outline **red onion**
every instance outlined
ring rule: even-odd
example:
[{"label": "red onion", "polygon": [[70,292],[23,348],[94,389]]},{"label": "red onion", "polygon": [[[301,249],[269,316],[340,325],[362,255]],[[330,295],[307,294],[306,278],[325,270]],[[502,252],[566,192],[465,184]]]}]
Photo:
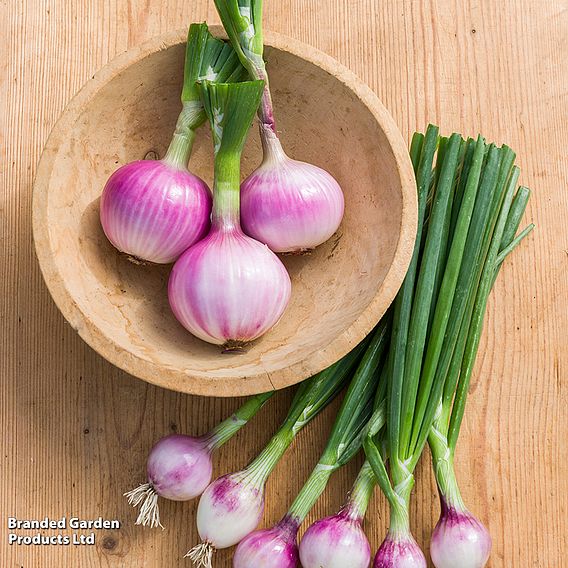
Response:
[{"label": "red onion", "polygon": [[278,322],[288,303],[291,292],[291,283],[285,268],[279,260],[266,246],[243,234],[238,227],[220,227],[214,222],[214,227],[206,238],[186,251],[175,264],[170,277],[168,292],[171,307],[177,319],[194,335],[208,342],[223,345],[228,349],[237,348],[261,336]]},{"label": "red onion", "polygon": [[483,524],[464,508],[458,508],[448,505],[443,499],[441,516],[432,535],[430,549],[431,558],[436,568],[483,568],[489,559],[492,543],[489,533]]},{"label": "red onion", "polygon": [[215,148],[215,176],[212,227],[207,237],[186,251],[175,264],[170,277],[168,291],[171,307],[178,320],[194,335],[211,343],[223,345],[228,349],[238,348],[262,335],[278,322],[288,303],[291,291],[290,277],[282,263],[268,247],[245,235],[240,228],[239,199],[240,157],[250,122],[256,110],[262,89],[262,81],[227,84],[215,84],[204,81],[201,85],[206,110],[211,122]]},{"label": "red onion", "polygon": [[271,129],[261,126],[264,155],[262,165],[241,184],[241,218],[244,231],[256,239],[267,244],[274,252],[297,252],[312,249],[329,239],[338,229],[344,213],[344,199],[342,191],[336,180],[326,171],[316,166],[289,158],[284,152],[277,136]]},{"label": "red onion", "polygon": [[296,543],[296,537],[299,523],[287,515],[274,527],[253,532],[244,538],[237,547],[233,559],[233,568],[297,568],[299,559],[298,550]]},{"label": "red onion", "polygon": [[351,568],[368,568],[371,557],[371,552],[369,542],[363,531],[359,520],[351,518],[348,514],[341,513],[319,520],[310,526],[302,538],[300,545],[300,557],[303,568],[343,568],[347,566]]},{"label": "red onion", "polygon": [[211,205],[211,197],[209,189],[203,180],[188,171],[182,158],[175,160],[167,156],[159,161],[144,160],[132,162],[118,169],[108,180],[103,191],[100,207],[100,216],[103,229],[107,237],[116,248],[136,260],[163,263],[173,262],[185,250],[204,236],[208,230]]},{"label": "red onion", "polygon": [[129,503],[135,507],[140,506],[140,512],[136,521],[138,525],[163,528],[160,519],[158,501],[159,497],[177,501],[189,500],[201,495],[211,481],[212,469],[211,454],[226,442],[247,423],[274,393],[270,392],[252,396],[229,417],[220,423],[207,434],[200,437],[194,437],[178,434],[169,435],[157,442],[150,452],[147,462],[147,482],[126,493]]},{"label": "red onion", "polygon": [[153,527],[163,527],[160,521],[158,503],[158,496],[176,501],[185,501],[200,495],[210,482],[212,471],[211,450],[206,441],[202,439],[183,435],[174,434],[161,439],[152,449],[148,457],[147,468],[148,482],[125,494],[133,507],[140,506],[140,512],[136,524]]},{"label": "red onion", "polygon": [[238,473],[222,476],[209,485],[200,498],[197,513],[197,525],[201,543],[193,548],[186,554],[194,563],[207,568],[211,568],[211,558],[214,550],[229,547],[236,544],[256,528],[261,519],[264,508],[264,481],[258,483],[246,470]]},{"label": "red onion", "polygon": [[103,230],[112,244],[136,262],[170,263],[176,260],[182,252],[202,238],[210,227],[211,195],[205,182],[188,171],[187,166],[196,131],[205,121],[206,117],[196,82],[203,76],[212,81],[229,82],[240,80],[246,73],[233,49],[227,43],[211,36],[206,23],[190,25],[185,58],[183,87],[181,96],[182,110],[178,118],[174,135],[164,158],[158,161],[136,161],[119,168],[109,179],[103,191],[100,213]]},{"label": "red onion", "polygon": [[365,462],[360,471],[345,505],[336,515],[319,520],[310,526],[304,535],[300,543],[300,557],[303,568],[342,568],[346,566],[353,568],[368,568],[371,558],[371,549],[367,538],[362,529],[362,522],[369,504],[376,483],[374,474],[369,463]]},{"label": "red onion", "polygon": [[330,238],[339,227],[344,211],[344,197],[339,184],[328,172],[316,166],[290,159],[284,152],[278,138],[275,122],[267,72],[263,57],[262,0],[255,0],[245,5],[234,0],[215,0],[216,7],[235,51],[252,78],[264,80],[265,86],[258,113],[260,121],[260,132],[264,154],[262,165],[242,183],[242,206],[241,217],[244,231],[277,252],[297,252],[312,249]]},{"label": "red onion", "polygon": [[414,539],[410,534],[401,535],[389,533],[381,545],[374,559],[373,568],[426,568],[427,564],[423,553]]}]

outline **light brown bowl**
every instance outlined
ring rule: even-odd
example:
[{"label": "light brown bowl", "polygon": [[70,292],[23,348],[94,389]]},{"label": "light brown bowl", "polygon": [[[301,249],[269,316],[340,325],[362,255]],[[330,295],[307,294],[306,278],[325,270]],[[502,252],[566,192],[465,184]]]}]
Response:
[{"label": "light brown bowl", "polygon": [[[169,308],[166,287],[170,266],[136,266],[117,252],[106,239],[99,223],[99,198],[106,179],[119,166],[152,153],[163,156],[180,110],[180,95],[186,32],[165,34],[116,58],[95,75],[73,99],[54,128],[42,156],[34,185],[33,224],[36,251],[48,288],[64,316],[90,346],[115,365],[144,380],[173,390],[204,395],[235,396],[281,388],[298,382],[334,363],[354,347],[382,317],[402,282],[411,255],[416,227],[415,181],[406,146],[393,121],[374,93],[349,71],[327,55],[291,39],[267,32],[266,51],[277,122],[284,146],[291,157],[314,163],[330,171],[342,186],[346,199],[346,214],[338,233],[309,256],[282,257],[292,277],[292,300],[278,325],[241,354],[222,354],[219,348],[196,339],[176,321]],[[200,129],[189,168],[212,184],[212,146],[207,127]],[[257,166],[261,157],[258,134],[253,127],[243,157],[243,177]]]}]

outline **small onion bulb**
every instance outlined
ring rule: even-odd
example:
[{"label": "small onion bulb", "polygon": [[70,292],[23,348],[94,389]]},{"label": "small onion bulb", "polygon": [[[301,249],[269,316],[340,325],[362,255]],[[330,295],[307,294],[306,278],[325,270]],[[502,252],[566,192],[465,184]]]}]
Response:
[{"label": "small onion bulb", "polygon": [[489,558],[492,544],[490,534],[482,523],[466,510],[460,510],[450,507],[443,507],[442,514],[432,534],[430,550],[431,557],[436,568],[484,568]]},{"label": "small onion bulb", "polygon": [[211,449],[206,440],[178,434],[174,434],[163,438],[155,444],[150,453],[147,462],[147,482],[126,493],[130,504],[136,507],[140,505],[140,513],[136,521],[137,525],[154,527],[161,526],[158,503],[159,497],[177,501],[184,501],[192,499],[200,495],[211,481],[212,471]]},{"label": "small onion bulb", "polygon": [[271,528],[254,531],[244,538],[237,547],[233,559],[233,568],[297,568],[299,559],[298,548],[296,544],[297,524],[286,517],[279,524]]},{"label": "small onion bulb", "polygon": [[220,477],[208,486],[200,498],[196,516],[198,532],[202,542],[193,548],[186,554],[196,565],[210,567],[213,550],[226,548],[237,544],[246,536],[254,531],[261,519],[264,508],[264,485],[259,486],[244,471]]},{"label": "small onion bulb", "polygon": [[362,529],[360,522],[343,513],[317,521],[308,528],[301,541],[299,550],[301,563],[304,568],[346,568],[368,568],[371,557],[371,549],[367,538]]}]

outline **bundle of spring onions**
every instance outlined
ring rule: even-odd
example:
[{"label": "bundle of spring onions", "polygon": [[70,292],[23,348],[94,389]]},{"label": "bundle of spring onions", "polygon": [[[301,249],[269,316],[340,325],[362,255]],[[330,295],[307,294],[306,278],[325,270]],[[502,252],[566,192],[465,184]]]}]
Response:
[{"label": "bundle of spring onions", "polygon": [[170,145],[162,160],[138,160],[120,167],[107,181],[101,198],[100,217],[103,229],[110,242],[120,251],[126,253],[133,262],[169,263],[177,259],[181,253],[204,236],[209,229],[211,208],[211,193],[206,183],[188,170],[187,166],[197,129],[206,121],[206,114],[195,82],[202,77],[221,82],[229,82],[243,80],[247,75],[230,45],[211,36],[206,24],[192,24],[189,29],[186,53],[183,88],[181,97],[182,107]]},{"label": "bundle of spring onions", "polygon": [[[331,431],[326,447],[308,479],[285,515],[274,527],[253,532],[241,540],[236,550],[233,561],[233,568],[294,568],[298,565],[299,554],[296,542],[298,529],[326,487],[331,475],[350,460],[360,449],[363,438],[362,434],[373,411],[373,402],[380,374],[379,371],[388,342],[390,319],[385,317],[377,326],[359,364],[356,369]],[[370,496],[368,471],[356,483],[357,491],[344,513],[356,520],[367,505]],[[316,564],[304,564],[309,558],[324,558],[328,551],[326,539],[315,538],[304,543],[302,561],[304,568],[320,566]]]},{"label": "bundle of spring onions", "polygon": [[[521,188],[515,193],[519,171],[513,164],[515,155],[509,148],[488,144],[481,138],[464,140],[458,133],[446,138],[438,136],[438,129],[430,125],[425,135],[415,134],[411,147],[411,157],[416,171],[419,207],[419,226],[414,253],[408,273],[395,301],[388,373],[386,434],[374,428],[369,431],[364,443],[366,454],[390,507],[390,525],[388,533],[375,558],[374,568],[426,566],[425,558],[410,532],[408,508],[414,480],[413,473],[426,442],[430,440],[442,503],[442,516],[432,538],[431,554],[436,568],[482,568],[490,554],[491,542],[486,529],[467,511],[459,494],[453,469],[454,452],[480,336],[487,299],[501,262],[530,230],[530,225],[519,237],[513,238],[528,199],[528,190]],[[382,452],[377,436],[385,441],[386,452]]]},{"label": "bundle of spring onions", "polygon": [[274,392],[269,392],[251,397],[236,411],[206,434],[198,437],[176,434],[166,436],[157,442],[150,452],[147,462],[147,482],[124,494],[132,506],[141,508],[135,524],[152,527],[163,527],[160,521],[158,498],[160,497],[176,501],[187,501],[199,496],[211,482],[212,470],[211,454],[232,438],[249,420],[253,418]]},{"label": "bundle of spring onions", "polygon": [[202,542],[190,550],[186,556],[192,559],[197,565],[211,566],[212,555],[215,550],[229,547],[235,545],[256,528],[262,516],[264,508],[264,489],[266,481],[300,430],[319,414],[338,393],[350,377],[352,370],[358,363],[366,343],[365,341],[340,361],[306,381],[298,388],[289,411],[282,425],[258,456],[242,471],[222,476],[209,485],[201,497],[197,512],[197,527]]}]

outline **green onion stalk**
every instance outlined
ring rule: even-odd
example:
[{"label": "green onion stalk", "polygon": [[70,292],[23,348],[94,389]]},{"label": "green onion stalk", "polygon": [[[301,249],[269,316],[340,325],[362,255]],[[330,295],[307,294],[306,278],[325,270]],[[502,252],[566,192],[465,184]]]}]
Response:
[{"label": "green onion stalk", "polygon": [[182,110],[177,120],[175,132],[164,159],[186,164],[192,149],[196,130],[206,122],[207,117],[198,83],[202,81],[221,83],[228,83],[244,81],[248,78],[248,73],[241,63],[237,55],[230,44],[212,36],[206,23],[191,25],[189,30],[184,67],[184,78],[181,96]]},{"label": "green onion stalk", "polygon": [[[389,502],[391,514],[389,531],[375,558],[375,567],[426,566],[426,561],[410,532],[408,511],[415,470],[435,420],[440,416],[440,400],[452,381],[450,367],[460,362],[460,329],[478,339],[480,329],[475,328],[471,315],[476,297],[486,297],[488,292],[483,275],[487,274],[492,284],[495,275],[496,249],[489,251],[493,236],[500,244],[507,219],[515,179],[514,154],[507,146],[499,148],[479,138],[464,140],[458,133],[448,137],[439,137],[437,127],[429,126],[426,133],[413,136],[410,152],[416,175],[419,207],[419,225],[415,249],[407,275],[395,302],[388,377],[387,400],[386,453],[382,454],[370,433],[365,439],[365,450],[379,483]],[[460,391],[467,392],[467,379],[464,373]],[[463,411],[456,407],[456,417]],[[472,338],[469,349],[476,343]]]},{"label": "green onion stalk", "polygon": [[345,385],[360,360],[367,343],[364,341],[340,361],[301,384],[297,391],[287,415],[281,426],[257,457],[244,469],[238,472],[222,476],[209,485],[200,499],[197,514],[197,526],[202,542],[189,551],[187,556],[199,565],[211,566],[213,550],[230,547],[236,544],[256,528],[262,517],[264,506],[264,490],[266,481],[298,433],[330,403]]},{"label": "green onion stalk", "polygon": [[[237,547],[233,561],[234,568],[252,568],[260,566],[264,568],[295,568],[299,560],[299,551],[296,541],[299,528],[326,487],[331,475],[346,463],[360,450],[366,426],[373,412],[375,395],[380,376],[380,371],[387,348],[389,337],[389,318],[387,317],[377,326],[353,375],[347,392],[337,415],[324,451],[306,482],[284,516],[274,527],[253,532],[244,538]],[[372,491],[372,477],[368,467],[364,467],[356,485],[357,492],[348,503],[349,510],[345,515],[351,515],[353,519],[361,519]],[[306,559],[302,557],[302,564],[309,568],[310,564],[303,564]],[[306,552],[313,547],[306,545]]]}]

